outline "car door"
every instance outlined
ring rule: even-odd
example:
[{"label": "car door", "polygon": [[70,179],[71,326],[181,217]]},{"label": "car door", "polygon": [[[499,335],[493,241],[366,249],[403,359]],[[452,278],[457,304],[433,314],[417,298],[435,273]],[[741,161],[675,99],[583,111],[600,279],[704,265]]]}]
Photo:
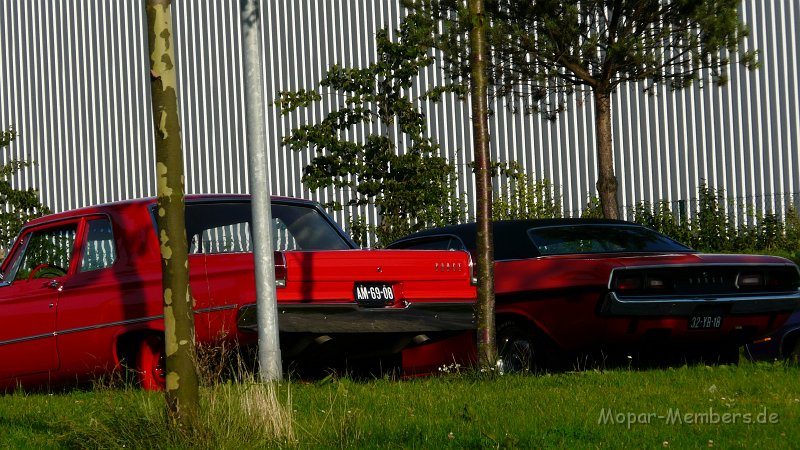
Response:
[{"label": "car door", "polygon": [[114,337],[120,325],[126,322],[125,308],[122,291],[125,280],[113,270],[117,257],[117,252],[111,220],[105,215],[88,215],[83,218],[83,225],[79,230],[79,254],[75,256],[74,269],[63,282],[60,288],[56,329],[61,373],[80,377],[84,374],[106,369],[113,358],[112,352]]},{"label": "car door", "polygon": [[26,375],[57,370],[59,365],[55,333],[56,317],[60,287],[67,276],[75,251],[75,243],[79,219],[73,219],[29,228],[23,232],[2,267],[3,279],[0,283],[0,379],[21,377]]}]

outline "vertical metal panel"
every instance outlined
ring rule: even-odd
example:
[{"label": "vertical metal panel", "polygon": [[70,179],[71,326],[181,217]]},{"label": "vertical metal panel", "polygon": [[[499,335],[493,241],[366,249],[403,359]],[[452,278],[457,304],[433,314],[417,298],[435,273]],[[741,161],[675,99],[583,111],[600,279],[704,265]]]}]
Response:
[{"label": "vertical metal panel", "polygon": [[[145,11],[141,0],[99,1],[0,0],[0,129],[14,125],[21,135],[0,157],[0,164],[13,159],[35,160],[38,164],[13,177],[16,187],[39,187],[43,201],[57,211],[108,201],[152,195],[155,191]],[[800,15],[800,0],[777,2],[754,0],[742,2],[741,14],[752,30],[745,47],[759,50],[762,68],[752,73],[732,64],[729,85],[719,88],[709,85],[672,93],[662,88],[654,95],[644,94],[641,83],[619,88],[613,100],[615,165],[619,178],[621,203],[628,208],[640,201],[693,199],[702,182],[763,211],[780,210],[789,196],[800,193],[797,131],[800,127],[800,102],[796,77],[800,55],[797,26]],[[174,2],[181,126],[185,155],[187,192],[247,192],[238,2],[178,0]],[[313,89],[331,64],[362,68],[376,58],[375,35],[380,28],[395,29],[404,13],[399,1],[364,0],[285,0],[264,3],[265,93],[271,102],[281,90]],[[514,115],[506,102],[497,101],[490,121],[492,156],[499,161],[517,160],[535,178],[546,178],[559,187],[566,214],[578,214],[594,191],[596,169],[593,99],[578,95],[569,98],[568,110],[552,123],[538,116]],[[340,99],[330,95],[318,107],[281,117],[276,106],[268,106],[267,117],[272,193],[345,203],[348,193],[330,191],[310,192],[301,183],[302,170],[314,155],[310,152],[295,152],[280,145],[280,139],[300,124],[322,120],[324,114],[339,105]],[[433,137],[441,145],[441,153],[458,165],[458,191],[474,198],[474,183],[468,165],[472,160],[470,105],[450,95],[439,105],[422,105]],[[440,64],[424,72],[410,95],[443,81]],[[376,211],[360,209],[351,213],[366,214],[374,224]],[[338,222],[345,224],[351,211],[336,214]],[[361,138],[368,130],[360,128],[348,135]]]}]

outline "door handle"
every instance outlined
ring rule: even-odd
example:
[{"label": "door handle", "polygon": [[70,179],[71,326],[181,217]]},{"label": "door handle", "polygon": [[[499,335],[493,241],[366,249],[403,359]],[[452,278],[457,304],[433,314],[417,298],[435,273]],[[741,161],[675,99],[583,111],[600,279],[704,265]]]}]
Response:
[{"label": "door handle", "polygon": [[43,286],[59,291],[59,292],[63,290],[63,286],[59,281],[54,279],[48,282],[45,282]]}]

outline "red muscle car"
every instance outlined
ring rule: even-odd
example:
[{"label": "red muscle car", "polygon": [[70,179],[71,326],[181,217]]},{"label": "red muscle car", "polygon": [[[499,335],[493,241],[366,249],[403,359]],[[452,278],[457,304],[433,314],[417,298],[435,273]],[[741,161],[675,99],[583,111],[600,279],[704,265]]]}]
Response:
[{"label": "red muscle car", "polygon": [[[670,353],[682,358],[738,360],[740,346],[781,326],[800,302],[798,267],[789,260],[772,256],[702,254],[648,228],[622,221],[572,219],[499,221],[494,223],[495,284],[497,340],[503,366],[509,370],[549,366],[590,350],[592,354],[650,355],[660,359]],[[476,225],[471,223],[427,230],[393,242],[388,248],[403,249],[447,249],[475,251]]]},{"label": "red muscle car", "polygon": [[[164,385],[163,351],[163,315],[160,253],[154,217],[156,206],[154,198],[101,205],[43,217],[26,224],[2,264],[0,287],[0,389],[81,381],[127,366],[136,371],[143,387],[156,389]],[[473,311],[475,292],[470,255],[466,252],[381,251],[357,249],[353,242],[315,202],[274,197],[272,207],[279,321],[283,359],[327,356],[340,351],[349,356],[398,352],[408,349],[410,354],[425,357],[424,345],[474,328]],[[232,339],[248,345],[256,341],[254,265],[250,232],[251,210],[248,195],[208,195],[186,197],[186,222],[189,245],[190,290],[195,302],[196,341],[208,344],[217,339]],[[413,366],[419,371],[419,362],[403,361]]]}]

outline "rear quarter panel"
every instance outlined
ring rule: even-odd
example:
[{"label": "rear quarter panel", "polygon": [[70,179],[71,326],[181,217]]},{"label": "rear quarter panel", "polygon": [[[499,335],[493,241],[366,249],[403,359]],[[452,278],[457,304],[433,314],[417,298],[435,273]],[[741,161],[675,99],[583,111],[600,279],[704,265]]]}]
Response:
[{"label": "rear quarter panel", "polygon": [[496,312],[498,317],[508,314],[523,316],[547,335],[561,348],[570,348],[582,346],[594,336],[602,335],[604,323],[597,315],[598,304],[607,290],[608,279],[611,269],[617,265],[598,259],[558,257],[543,257],[524,260],[496,262],[495,272]]}]

